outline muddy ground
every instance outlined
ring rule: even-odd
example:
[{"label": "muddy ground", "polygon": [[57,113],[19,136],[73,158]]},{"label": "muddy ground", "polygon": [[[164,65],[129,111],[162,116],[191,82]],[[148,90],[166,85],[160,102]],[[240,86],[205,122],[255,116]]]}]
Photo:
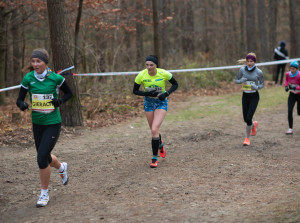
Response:
[{"label": "muddy ground", "polygon": [[[40,190],[39,174],[33,142],[26,145],[5,146],[0,148],[0,222],[285,222],[280,216],[282,212],[287,213],[299,210],[300,190],[300,157],[299,153],[300,119],[294,113],[294,136],[286,136],[287,124],[287,113],[285,105],[274,110],[258,111],[255,118],[258,122],[258,134],[250,139],[252,144],[248,147],[242,146],[245,131],[240,106],[233,107],[231,114],[220,114],[188,121],[165,121],[161,129],[167,155],[165,159],[159,158],[158,169],[149,168],[151,157],[151,137],[145,118],[139,118],[114,126],[91,130],[77,128],[73,133],[62,135],[53,153],[69,164],[70,181],[66,187],[62,185],[57,171],[53,169],[50,184],[50,202],[46,208],[35,208]],[[193,97],[175,104],[170,100],[169,114],[174,114],[190,103],[213,103],[213,97]]]}]

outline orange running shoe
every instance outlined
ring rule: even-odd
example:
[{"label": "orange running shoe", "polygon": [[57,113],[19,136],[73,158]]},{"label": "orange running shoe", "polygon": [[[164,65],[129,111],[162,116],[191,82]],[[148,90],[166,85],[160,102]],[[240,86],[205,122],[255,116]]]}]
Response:
[{"label": "orange running shoe", "polygon": [[250,145],[250,141],[249,138],[245,138],[243,145],[245,146],[249,146]]},{"label": "orange running shoe", "polygon": [[257,132],[257,125],[258,125],[257,121],[254,121],[254,124],[251,130],[251,136],[255,136]]},{"label": "orange running shoe", "polygon": [[165,158],[166,153],[164,148],[164,144],[162,140],[160,147],[159,146],[160,151],[159,152],[161,157],[164,158]]},{"label": "orange running shoe", "polygon": [[156,168],[158,163],[158,160],[155,156],[154,158],[153,156],[152,161],[150,165],[151,168]]}]

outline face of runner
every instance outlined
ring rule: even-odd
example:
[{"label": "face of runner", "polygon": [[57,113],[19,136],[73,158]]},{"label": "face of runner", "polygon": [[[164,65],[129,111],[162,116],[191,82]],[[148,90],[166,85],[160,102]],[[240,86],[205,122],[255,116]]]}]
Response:
[{"label": "face of runner", "polygon": [[295,74],[297,70],[298,69],[294,67],[290,67],[290,70],[292,74]]},{"label": "face of runner", "polygon": [[46,69],[47,68],[47,64],[43,61],[37,58],[32,58],[31,60],[31,64],[33,68],[38,74],[42,74]]},{"label": "face of runner", "polygon": [[146,61],[146,67],[148,71],[149,74],[155,74],[156,72],[156,64],[151,61]]},{"label": "face of runner", "polygon": [[253,67],[255,63],[252,59],[248,59],[247,61],[247,65],[249,68]]}]

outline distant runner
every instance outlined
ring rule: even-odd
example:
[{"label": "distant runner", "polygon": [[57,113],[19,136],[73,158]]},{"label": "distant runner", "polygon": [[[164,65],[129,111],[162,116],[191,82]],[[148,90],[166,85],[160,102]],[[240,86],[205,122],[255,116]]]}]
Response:
[{"label": "distant runner", "polygon": [[246,124],[246,137],[243,144],[245,146],[250,146],[250,134],[255,137],[257,130],[257,125],[258,125],[257,121],[251,121],[258,105],[259,99],[259,94],[258,90],[264,87],[264,80],[263,73],[260,69],[256,67],[255,62],[256,64],[256,55],[253,53],[249,53],[246,57],[246,59],[242,59],[237,62],[242,63],[247,65],[239,69],[237,76],[236,74],[235,84],[242,84],[242,88],[243,92],[242,101],[243,117]]},{"label": "distant runner", "polygon": [[[37,207],[43,207],[47,205],[49,200],[48,186],[49,184],[51,171],[50,167],[53,167],[59,170],[59,173],[62,179],[62,184],[65,185],[68,183],[68,177],[67,173],[68,163],[61,163],[56,156],[51,153],[59,137],[61,128],[61,118],[58,107],[72,97],[72,93],[65,80],[65,78],[51,71],[47,66],[49,58],[48,52],[44,49],[39,48],[34,50],[31,56],[31,72],[25,75],[21,83],[21,87],[16,104],[23,112],[30,106],[24,101],[27,93],[29,91],[32,113],[32,126],[36,149],[37,151],[37,160],[40,171],[40,178],[42,187],[40,196],[37,203]],[[58,87],[64,92],[63,98],[58,98]]]},{"label": "distant runner", "polygon": [[288,118],[289,128],[286,133],[287,135],[293,134],[293,111],[295,103],[297,102],[297,114],[300,115],[300,72],[298,71],[299,65],[297,61],[294,61],[290,63],[290,71],[286,73],[285,82],[285,88],[286,92],[290,91],[290,93],[288,99]]},{"label": "distant runner", "polygon": [[[168,107],[168,102],[167,97],[179,87],[177,82],[171,73],[163,69],[158,68],[159,66],[158,59],[155,55],[150,55],[145,59],[146,68],[139,73],[136,77],[133,89],[133,93],[140,96],[145,96],[144,101],[144,108],[146,117],[151,131],[152,137],[152,147],[153,155],[152,160],[150,166],[152,168],[156,168],[158,163],[158,149],[160,152],[160,157],[165,158],[166,153],[164,148],[164,144],[159,133],[159,129],[166,115]],[[170,89],[166,91],[165,88],[165,81],[169,81],[172,85]],[[144,86],[144,91],[139,90],[141,84]]]},{"label": "distant runner", "polygon": [[[274,50],[274,59],[277,60],[284,60],[289,59],[288,54],[288,52],[286,48],[286,43],[284,40],[280,42],[280,46],[276,47]],[[283,77],[285,70],[286,64],[284,63],[282,64],[278,64],[276,69],[275,82],[276,87],[277,85],[280,72],[281,73],[280,77],[280,86],[282,85],[283,81]]]}]

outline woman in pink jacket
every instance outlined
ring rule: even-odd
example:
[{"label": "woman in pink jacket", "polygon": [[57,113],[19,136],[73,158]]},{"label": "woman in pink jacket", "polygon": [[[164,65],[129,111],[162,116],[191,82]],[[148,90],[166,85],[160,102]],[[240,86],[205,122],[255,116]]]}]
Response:
[{"label": "woman in pink jacket", "polygon": [[299,65],[297,61],[293,61],[290,65],[290,71],[286,73],[285,84],[285,88],[286,92],[290,91],[290,93],[288,99],[288,116],[289,128],[286,133],[287,135],[293,134],[293,111],[295,103],[297,102],[297,114],[300,115],[300,73],[298,69]]}]

